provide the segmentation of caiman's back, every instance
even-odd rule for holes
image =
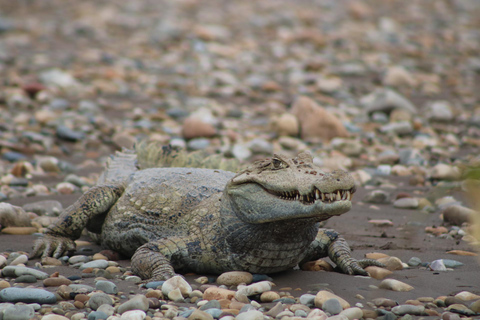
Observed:
[[[199,153],[188,154],[168,147],[159,147],[155,145],[142,144],[136,148],[136,154],[125,152],[118,153],[107,163],[107,169],[99,181],[103,183],[124,181],[126,188],[122,195],[108,213],[103,224],[100,240],[103,246],[113,249],[129,256],[141,245],[152,240],[169,237],[183,236],[192,231],[192,227],[204,220],[212,219],[217,212],[216,208],[226,183],[234,176],[233,172],[214,169],[196,168],[200,167],[225,167],[234,169],[234,164],[216,156],[207,157]]]

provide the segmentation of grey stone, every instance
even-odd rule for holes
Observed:
[[[412,257],[407,263],[408,265],[413,267],[418,266],[422,263],[421,259],[417,257]]]
[[[84,139],[85,137],[83,133],[78,131],[75,131],[63,125],[59,125],[58,127],[57,125],[56,135],[58,138],[62,140],[74,142],[79,141]]]
[[[82,270],[89,268],[95,268],[104,269],[108,267],[109,265],[108,261],[104,260],[95,260],[82,264],[79,269]]]
[[[366,195],[363,200],[364,202],[369,203],[382,204],[389,203],[390,201],[390,194],[387,192],[383,190],[373,190]]]
[[[372,114],[374,112],[382,112],[389,113],[395,109],[402,109],[407,111],[413,114],[417,113],[416,107],[406,98],[400,94],[393,90],[380,88],[370,94],[361,98],[360,103],[366,110],[368,114]]]
[[[116,285],[113,282],[101,280],[96,282],[95,287],[98,290],[102,291],[107,294],[116,294],[118,293],[118,289]]]
[[[241,313],[238,314],[235,319],[238,320],[263,320],[264,318],[263,313],[257,310],[251,310]]]
[[[12,305],[3,310],[3,320],[21,320],[30,319],[34,317],[35,312],[34,308],[28,305]]]
[[[213,308],[221,309],[221,306],[218,300],[211,300],[206,303],[206,304],[203,305],[198,309],[203,310],[207,310]]]
[[[100,311],[92,311],[88,316],[88,320],[95,320],[106,319],[110,316],[105,313]]]
[[[8,266],[2,269],[2,275],[5,277],[18,277],[24,275],[31,275],[35,277],[40,280],[46,279],[49,275],[47,273],[31,268],[20,266]]]
[[[418,199],[416,198],[401,198],[394,201],[393,206],[397,208],[410,209],[417,209],[419,205]]]
[[[223,311],[221,309],[217,308],[212,308],[204,310],[204,312],[209,314],[212,315],[213,318],[218,319],[222,313]]]
[[[425,307],[422,305],[400,305],[392,308],[392,312],[398,315],[407,315],[405,314],[414,315],[421,315],[425,312]]]
[[[197,138],[190,140],[187,144],[188,149],[193,150],[202,150],[206,148],[210,145],[210,140],[206,138]]]
[[[58,201],[54,200],[42,200],[44,201],[39,201],[31,203],[25,204],[22,208],[26,211],[33,212],[39,215],[57,216],[61,213],[63,209],[63,205]]]
[[[339,314],[343,309],[338,299],[334,298],[331,298],[327,300],[322,304],[322,310],[333,315]]]
[[[70,284],[69,286],[73,291],[75,293],[89,293],[95,290],[94,288],[88,285],[82,284]]]
[[[400,122],[395,122],[384,125],[380,127],[380,131],[384,133],[393,133],[398,135],[402,135],[409,134],[413,132],[413,127],[411,123],[407,121],[398,121]]]
[[[445,271],[447,270],[442,260],[443,259],[438,259],[440,260],[435,260],[430,263],[429,268],[434,271]]]
[[[135,296],[129,300],[120,305],[117,309],[118,313],[122,314],[127,311],[132,310],[140,310],[147,311],[149,307],[148,300],[144,295],[140,294]]]
[[[258,138],[256,138],[248,142],[248,148],[255,154],[266,154],[270,155],[273,154],[273,146],[271,143],[264,139]]]
[[[87,262],[89,259],[89,257],[84,255],[76,255],[69,258],[68,261],[70,264],[83,263]]]
[[[299,301],[302,304],[308,306],[312,306],[314,305],[315,295],[311,294],[304,294],[300,296]]]
[[[447,101],[433,101],[427,105],[426,111],[426,115],[429,120],[434,121],[441,121],[443,122],[452,121],[454,118],[453,112],[449,102]]]
[[[15,283],[33,283],[37,282],[37,278],[35,276],[29,275],[23,275],[15,279]]]
[[[57,300],[55,295],[47,290],[31,288],[21,288],[9,287],[11,288],[6,288],[0,291],[0,301],[7,302],[23,302],[28,303],[51,304],[56,303]]]
[[[96,310],[102,305],[106,304],[109,305],[113,305],[113,301],[111,297],[104,293],[98,292],[100,293],[94,293],[90,298],[88,301],[88,304],[91,309]]]
[[[464,264],[458,261],[450,259],[442,259],[443,262],[446,268],[455,268],[461,266],[465,265]]]

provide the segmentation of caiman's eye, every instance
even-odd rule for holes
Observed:
[[[272,164],[274,169],[282,169],[288,167],[288,164],[287,164],[283,161],[277,158],[273,158],[272,160]]]

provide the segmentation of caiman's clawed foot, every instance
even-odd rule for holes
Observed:
[[[68,238],[59,236],[55,236],[46,234],[41,238],[36,240],[34,244],[33,251],[29,257],[33,258],[41,256],[42,258],[51,257],[58,258],[66,253],[75,251],[76,247],[74,241]]]
[[[351,257],[346,257],[342,262],[338,264],[339,269],[345,274],[356,275],[369,276],[368,272],[364,269],[369,266],[385,267],[385,265],[375,260],[371,259],[367,259],[357,260]]]

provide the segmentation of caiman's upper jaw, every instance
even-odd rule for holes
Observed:
[[[323,192],[318,189],[315,186],[310,193],[306,194],[302,194],[297,190],[283,192],[279,191],[270,190],[263,187],[264,190],[273,195],[283,200],[294,201],[298,201],[305,205],[309,205],[313,204],[318,201],[326,203],[332,203],[338,201],[346,200],[351,201],[354,193],[356,190],[355,186],[349,189],[339,189],[332,192]]]

